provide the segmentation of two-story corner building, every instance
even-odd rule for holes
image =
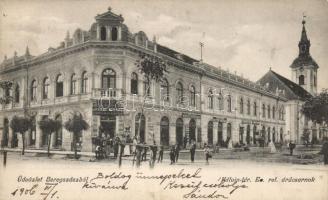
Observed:
[[[9,94],[14,97],[12,102],[2,105],[0,112],[1,119],[1,140],[2,146],[13,147],[20,146],[22,141],[9,127],[10,122],[14,115],[28,116],[33,119],[34,125],[26,135],[27,148],[43,148],[46,144],[47,139],[38,126],[38,121],[46,117],[55,119],[65,122],[76,112],[80,112],[91,127],[82,133],[80,139],[82,146],[82,151],[93,151],[95,147],[93,138],[100,136],[108,136],[112,137],[124,134],[136,135],[141,142],[162,144],[166,146],[176,144],[190,143],[194,139],[199,146],[205,143],[229,147],[237,143],[246,143],[250,145],[257,145],[260,138],[264,139],[265,144],[271,140],[277,142],[285,140],[285,111],[284,106],[287,99],[279,93],[272,93],[265,88],[234,73],[211,66],[177,52],[148,39],[147,35],[142,31],[133,34],[123,22],[123,16],[115,14],[110,10],[95,17],[95,22],[88,31],[77,29],[72,36],[68,35],[58,48],[49,48],[48,52],[37,56],[32,56],[27,48],[25,55],[7,58],[1,63],[0,79],[13,81],[13,88],[9,91],[2,91],[3,95]],[[152,82],[149,91],[143,76],[138,70],[135,63],[140,58],[140,54],[160,57],[167,65],[168,72],[161,83]],[[53,135],[51,148],[67,150],[72,149],[72,135],[63,128]],[[142,113],[143,96],[146,92],[148,96]]]

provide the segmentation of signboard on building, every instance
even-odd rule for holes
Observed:
[[[121,101],[114,99],[96,99],[98,100],[93,100],[92,113],[94,115],[100,115],[113,116],[122,115],[124,114],[123,111],[124,108],[122,103],[121,102]]]

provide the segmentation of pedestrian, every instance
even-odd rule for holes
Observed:
[[[139,167],[140,167],[141,161],[141,157],[143,156],[141,156],[143,148],[141,144],[137,144],[136,147],[136,166]]]
[[[135,155],[136,153],[137,137],[135,136],[134,135],[132,142],[133,143],[132,150],[132,154]]]
[[[294,143],[293,144],[291,140],[289,143],[290,156],[291,155],[292,156],[293,155],[293,151],[296,146]]]
[[[153,168],[156,160],[157,148],[157,146],[156,145],[152,145],[151,147],[150,145],[150,158],[149,163],[151,168]]]
[[[195,141],[192,140],[192,143],[190,148],[191,158],[191,162],[194,162],[194,159],[196,147]]]
[[[183,144],[183,148],[186,149],[187,141],[188,143],[188,138],[185,136],[184,135]]]
[[[326,137],[323,138],[324,144],[323,142],[322,148],[320,152],[322,155],[323,153],[324,159],[324,165],[328,165],[328,138]]]
[[[158,159],[157,163],[158,162],[162,162],[163,158],[163,153],[164,149],[163,146],[160,146],[159,154]]]
[[[116,159],[118,155],[119,147],[120,140],[119,137],[116,137],[114,141],[114,158]]]
[[[146,143],[144,143],[143,151],[142,156],[141,162],[142,161],[146,161],[147,154],[148,148],[146,145]]]
[[[204,151],[206,162],[206,164],[209,164],[209,158],[211,158],[212,157],[210,151],[209,146],[206,144],[204,144]]]
[[[178,161],[179,156],[180,148],[179,144],[176,144],[175,147],[175,162],[179,162]]]
[[[100,147],[98,144],[95,149],[95,155],[96,159],[99,159],[100,157]]]
[[[175,163],[175,146],[172,146],[170,150],[170,158],[171,164],[170,162],[171,165]]]

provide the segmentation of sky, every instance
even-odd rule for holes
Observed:
[[[200,0],[179,1],[165,0],[121,0],[117,1],[99,0],[42,0],[12,1],[0,0],[0,63],[5,55],[11,58],[16,50],[19,56],[24,54],[27,45],[32,55],[38,55],[47,51],[49,47],[58,47],[68,31],[72,34],[78,27],[89,31],[91,24],[95,21],[94,17],[107,11],[108,7],[112,7],[112,12],[124,15],[124,22],[132,33],[143,30],[151,41],[155,35],[157,42],[196,59],[200,59],[200,49],[199,42],[204,42],[203,57],[204,62],[223,69],[227,69],[255,82],[271,69],[290,79],[291,75],[290,63],[298,56],[298,44],[301,34],[303,14],[306,16],[306,30],[311,43],[310,53],[319,65],[318,78],[318,89],[328,88],[328,0],[270,0],[232,0],[228,1]]]

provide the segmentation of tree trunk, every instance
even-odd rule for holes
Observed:
[[[25,151],[25,137],[23,136],[25,136],[24,132],[21,133],[22,137],[22,141],[23,145],[22,143],[23,147],[22,150],[22,155],[24,155]]]
[[[49,158],[50,156],[50,152],[51,138],[51,134],[48,134],[48,149],[47,152]]]

